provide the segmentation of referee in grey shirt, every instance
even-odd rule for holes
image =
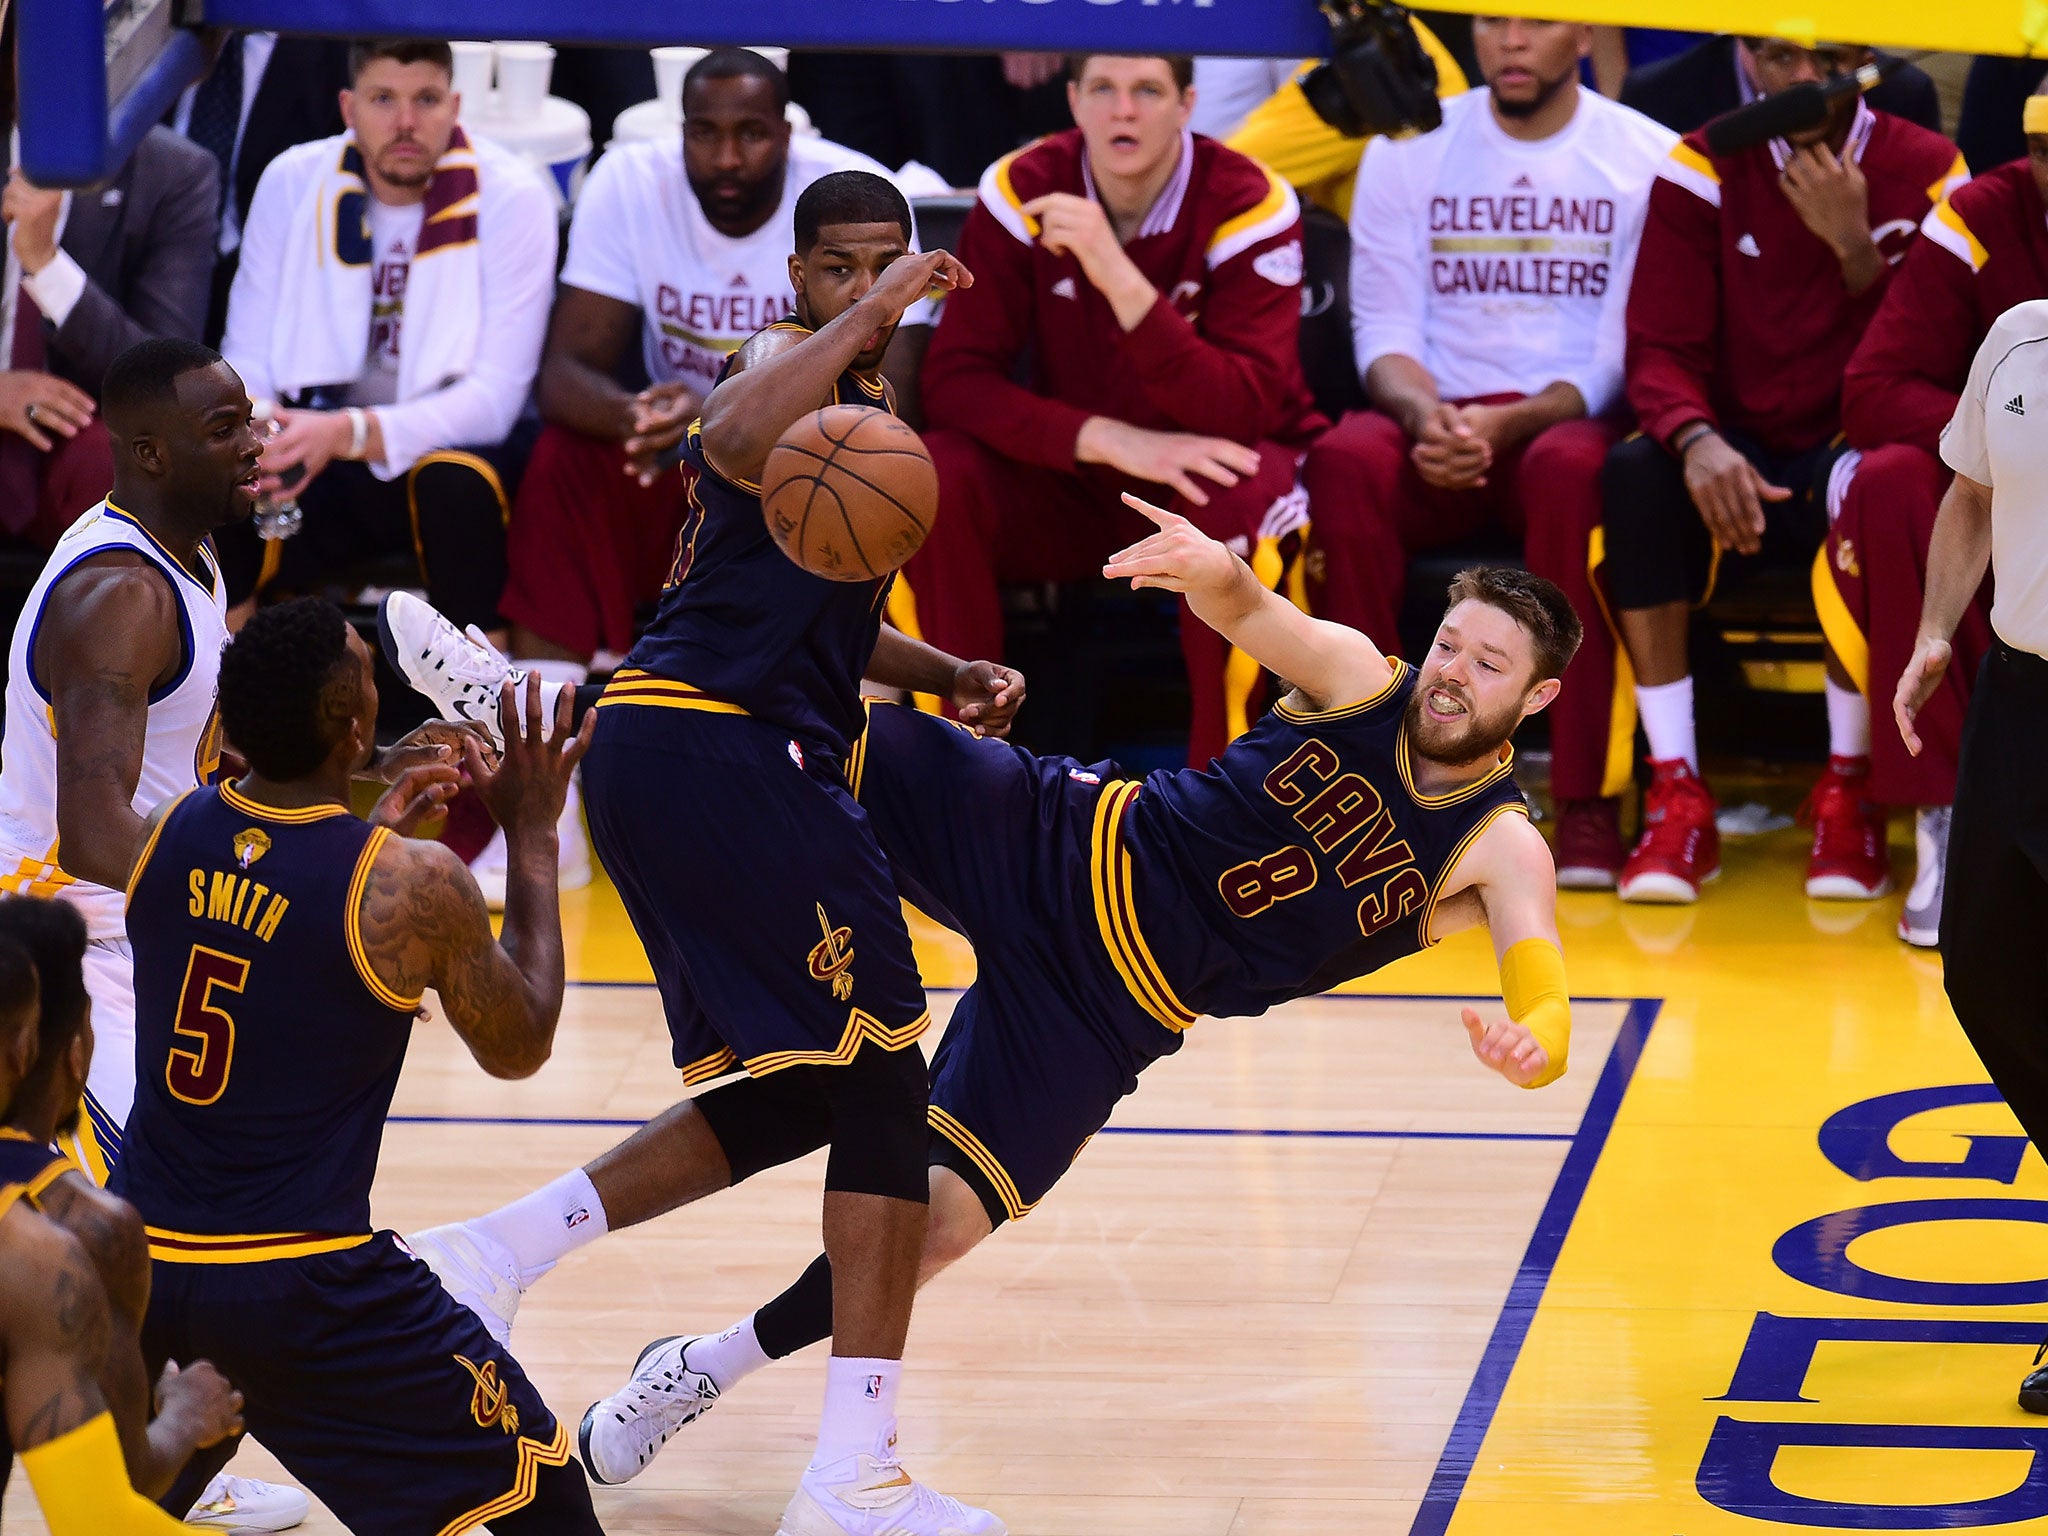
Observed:
[[[1946,990],[1959,1021],[1993,1080],[2036,1148],[2048,1153],[2048,300],[2017,304],[1996,321],[1975,357],[1967,385],[1941,441],[1942,458],[1956,472],[1932,534],[1919,641],[1894,695],[1896,721],[1909,751],[1920,751],[1914,716],[1951,662],[1950,637],[1989,568],[1995,580],[1991,621],[1997,640],[1979,672],[1963,737],[1940,928]],[[2026,1377],[2019,1403],[2030,1412],[2048,1414],[2048,1367]]]

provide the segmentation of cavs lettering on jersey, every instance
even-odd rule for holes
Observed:
[[[337,805],[289,811],[260,806],[229,785],[192,791],[169,812],[146,847],[131,889],[127,921],[135,962],[137,1038],[135,1103],[113,1187],[141,1209],[156,1258],[177,1262],[233,1262],[325,1252],[367,1238],[370,1194],[383,1128],[420,999],[397,996],[371,969],[359,932],[359,912],[371,865],[387,836]]]
[[[1255,1015],[1287,999],[1321,992],[1429,946],[1429,924],[1446,877],[1488,824],[1501,814],[1526,814],[1526,803],[1511,774],[1512,749],[1479,781],[1442,795],[1423,794],[1416,786],[1403,715],[1416,681],[1413,669],[1394,661],[1395,676],[1375,698],[1314,715],[1280,705],[1204,771],[1163,772],[1105,790],[1098,810],[1094,881],[1103,938],[1134,994],[1163,1024],[1184,1029],[1198,1014]]]
[[[220,738],[215,703],[220,651],[227,640],[225,589],[209,547],[201,545],[199,572],[188,571],[136,519],[106,501],[85,513],[60,539],[27,601],[10,642],[3,741],[0,745],[0,891],[66,898],[79,907],[93,939],[118,938],[122,933],[122,893],[72,878],[58,867],[56,738],[50,696],[32,658],[53,588],[82,561],[113,550],[133,551],[159,572],[177,599],[181,661],[175,676],[150,694],[140,776],[131,804],[138,815],[205,781],[219,770]]]
[[[685,457],[697,472],[671,575],[653,624],[634,647],[600,704],[632,704],[751,715],[790,733],[805,750],[843,761],[866,723],[858,691],[878,635],[892,578],[863,582],[837,582],[810,574],[783,554],[767,531],[757,485],[727,478],[706,458],[698,423],[686,438]],[[891,409],[884,385],[848,371],[836,381],[831,402]],[[768,328],[808,334],[807,328],[793,319]]]

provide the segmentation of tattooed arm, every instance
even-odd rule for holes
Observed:
[[[151,1420],[152,1395],[141,1347],[141,1330],[149,1299],[151,1271],[146,1234],[138,1212],[125,1201],[97,1188],[80,1174],[70,1172],[57,1180],[41,1198],[42,1212],[82,1244],[107,1296],[110,1339],[98,1382],[118,1432],[131,1483],[137,1491],[152,1499],[165,1495],[193,1452],[240,1431],[241,1398],[209,1362],[199,1361],[184,1369],[168,1363],[157,1387],[162,1396],[162,1410]]]
[[[109,1323],[106,1298],[83,1247],[67,1233],[30,1211],[9,1211],[3,1225],[5,1259],[0,1272],[0,1324],[6,1340],[4,1395],[7,1428],[15,1450],[21,1454],[76,1429],[107,1409],[97,1379],[108,1347]]]
[[[144,838],[143,821],[132,805],[141,772],[150,692],[175,676],[183,660],[176,598],[160,573],[141,556],[116,551],[88,558],[51,591],[31,658],[35,677],[49,698],[57,746],[57,813],[60,866],[78,879],[122,889]]]
[[[557,889],[557,826],[571,773],[587,746],[598,716],[591,711],[578,734],[567,730],[573,697],[564,689],[551,739],[544,740],[538,675],[529,678],[525,729],[519,728],[508,684],[500,698],[507,747],[493,771],[473,738],[466,744],[470,777],[507,836],[508,874],[502,938],[494,943],[484,898],[464,864],[441,844],[389,838],[376,857],[361,901],[360,929],[371,964],[381,979],[402,997],[436,989],[450,1022],[487,1074],[518,1079],[536,1073],[550,1053],[566,984]]]

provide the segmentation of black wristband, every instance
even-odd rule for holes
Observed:
[[[1695,424],[1693,428],[1680,434],[1672,443],[1672,453],[1682,459],[1691,446],[1706,436],[1717,434],[1717,429],[1710,423],[1702,421]]]

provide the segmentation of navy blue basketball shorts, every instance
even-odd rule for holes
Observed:
[[[1098,916],[1095,846],[1105,787],[1122,776],[1114,764],[1041,757],[904,706],[875,704],[867,731],[848,762],[848,775],[907,900],[972,941],[978,978],[960,999],[935,1053],[929,1115],[934,1130],[933,1159],[960,1174],[978,1192],[993,1222],[1022,1218],[1041,1200],[1152,1062],[1178,1049],[1183,1037],[1143,1007],[1111,958]]]
[[[508,1516],[533,1501],[542,1469],[568,1466],[570,1437],[512,1358],[469,1309],[454,1301],[432,1272],[386,1231],[334,1252],[250,1262],[156,1262],[142,1343],[152,1380],[167,1360],[210,1359],[245,1396],[245,1425],[351,1530],[388,1536],[440,1536]]]
[[[863,812],[831,763],[812,762],[787,733],[745,715],[603,701],[594,740],[582,769],[593,846],[613,879],[655,971],[672,1037],[675,1063],[690,1085],[742,1068],[757,1076],[796,1065],[845,1065],[868,1039],[891,1051],[911,1046],[930,1022],[922,986],[889,866]]]

